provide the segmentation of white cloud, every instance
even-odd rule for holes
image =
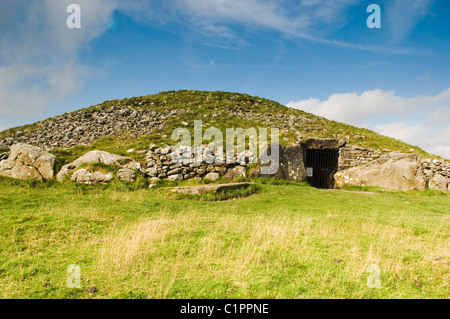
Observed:
[[[413,145],[417,145],[423,148],[430,153],[439,155],[450,160],[450,133],[448,128],[448,124],[446,125],[439,126],[431,124],[421,123],[415,125],[411,125],[401,122],[396,122],[385,125],[376,125],[369,127],[371,129],[381,134],[399,139]]]
[[[381,134],[400,139],[408,143],[419,146],[431,152],[450,159],[450,88],[433,96],[426,96],[404,97],[396,95],[394,91],[385,91],[378,89],[359,93],[332,94],[327,100],[322,101],[312,98],[296,102],[292,101],[286,105],[292,107],[316,114],[333,120],[371,129]],[[388,124],[380,125],[376,122],[381,120]]]
[[[89,73],[89,69],[78,58],[79,51],[82,46],[103,33],[107,28],[106,23],[117,5],[115,1],[105,0],[77,0],[77,4],[82,8],[81,17],[82,29],[68,29],[66,23],[68,15],[65,8],[74,1],[68,0],[42,0],[36,1],[14,0],[3,0],[0,4],[0,27],[2,31],[0,37],[0,117],[32,117],[42,113],[49,106],[82,88],[82,78]]]

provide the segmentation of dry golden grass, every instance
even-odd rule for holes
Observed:
[[[278,283],[273,274],[282,273],[287,269],[297,274],[286,285],[297,285],[316,290],[314,297],[320,297],[319,292],[327,292],[333,296],[333,291],[342,291],[344,282],[350,288],[343,288],[348,297],[361,298],[371,290],[365,286],[368,275],[367,270],[369,265],[376,264],[382,268],[382,282],[384,286],[395,285],[402,280],[417,281],[421,279],[407,276],[422,268],[435,267],[437,272],[426,280],[439,280],[439,288],[448,289],[450,278],[448,263],[450,256],[448,239],[432,242],[416,236],[412,232],[397,226],[378,225],[373,219],[358,225],[347,225],[334,216],[314,222],[314,218],[310,216],[287,216],[283,211],[272,217],[262,216],[245,217],[232,215],[212,218],[199,213],[183,214],[173,217],[164,214],[158,219],[143,218],[124,228],[114,231],[102,241],[96,271],[113,274],[110,278],[130,277],[130,273],[144,274],[158,287],[150,297],[167,298],[173,285],[176,281],[201,282],[220,278],[244,296],[249,296],[251,287],[256,281],[263,287],[270,287]],[[413,263],[403,258],[405,250],[418,250],[429,256],[439,256],[441,262],[421,258]],[[251,297],[263,298],[268,296],[268,290],[252,291]],[[269,297],[282,297],[283,293],[275,289]],[[356,286],[361,288],[352,291]],[[163,284],[159,281],[168,280]]]
[[[144,262],[149,254],[153,253],[155,249],[154,243],[158,241],[163,241],[168,230],[169,219],[162,218],[157,220],[146,219],[140,220],[136,223],[128,226],[123,229],[114,231],[103,239],[101,244],[98,271],[110,271],[112,267],[116,271],[121,271],[126,270],[134,265],[138,265]]]

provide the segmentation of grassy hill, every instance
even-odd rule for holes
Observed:
[[[70,147],[51,147],[53,153],[65,163],[92,149],[102,149],[124,155],[128,149],[147,149],[149,143],[174,145],[170,134],[176,127],[185,127],[193,131],[194,120],[202,120],[204,128],[217,127],[225,133],[225,128],[278,127],[281,133],[280,142],[284,144],[295,144],[307,137],[338,138],[345,138],[348,143],[380,150],[386,149],[394,151],[415,152],[424,157],[434,157],[422,149],[376,133],[372,131],[336,122],[299,110],[286,107],[274,101],[239,93],[182,90],[163,92],[158,94],[119,100],[110,100],[94,106],[32,124],[15,128],[0,132],[0,141],[8,137],[32,143],[37,136],[59,134],[61,126],[51,133],[52,123],[73,123],[77,126],[86,125],[101,125],[105,120],[97,117],[102,111],[110,110],[109,116],[114,116],[124,110],[137,112],[136,119],[145,117],[150,121],[152,117],[158,117],[160,121],[155,129],[144,133],[136,132],[135,118],[98,134],[87,143]],[[68,139],[74,139],[72,144],[79,144],[69,131]]]
[[[267,179],[254,179],[256,191],[249,196],[218,201],[187,197],[179,201],[168,195],[166,179],[150,189],[138,183],[112,182],[107,185],[85,185],[52,181],[45,183],[0,177],[0,298],[344,298],[449,298],[450,194],[431,190],[403,192],[364,187],[341,190],[321,190],[299,183]],[[201,119],[205,127],[279,127],[282,133],[281,143],[293,144],[305,137],[344,137],[350,143],[373,148],[408,151],[413,150],[423,156],[429,156],[424,151],[397,140],[382,136],[370,131],[335,122],[264,99],[235,93],[180,91],[122,100],[115,100],[36,123],[0,133],[0,141],[10,138],[27,141],[53,139],[51,143],[80,143],[70,148],[56,147],[50,151],[58,157],[58,165],[71,161],[90,149],[101,149],[124,155],[131,148],[146,151],[150,143],[171,144],[170,136],[173,129],[182,126],[193,130],[193,121]],[[81,288],[67,288],[67,266],[77,264],[81,271]],[[380,268],[380,289],[368,285],[373,264]],[[144,156],[142,152],[133,152],[132,157]]]

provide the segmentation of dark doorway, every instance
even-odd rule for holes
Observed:
[[[306,153],[305,167],[306,167],[308,181],[311,186],[324,189],[334,188],[334,175],[338,169],[339,150],[307,150]]]

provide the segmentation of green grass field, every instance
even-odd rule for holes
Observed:
[[[248,197],[224,201],[175,200],[167,198],[160,189],[142,189],[133,191],[100,187],[83,187],[71,184],[37,184],[0,179],[0,298],[7,298],[450,298],[450,196],[435,192],[386,192],[369,189],[373,192],[319,190],[300,184],[281,185],[259,184],[259,192]],[[81,288],[67,288],[67,266],[77,264],[81,269]],[[369,288],[367,284],[370,273],[368,267],[375,264],[380,267],[381,288]]]

